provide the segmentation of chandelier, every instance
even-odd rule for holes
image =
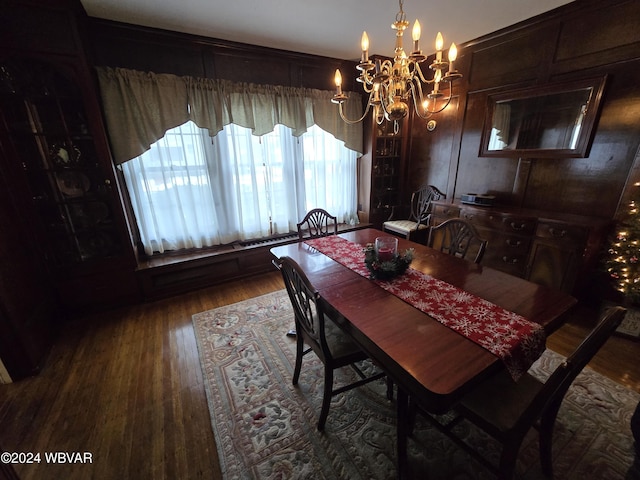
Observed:
[[[331,101],[338,104],[340,116],[347,123],[354,124],[363,120],[372,107],[377,124],[381,124],[384,120],[395,121],[402,119],[408,114],[412,102],[416,114],[425,120],[431,116],[444,110],[451,102],[453,81],[463,76],[453,68],[457,55],[457,49],[453,42],[448,52],[448,62],[442,59],[443,38],[441,32],[437,33],[435,58],[428,68],[433,71],[431,80],[426,78],[421,66],[428,57],[419,49],[419,41],[421,33],[419,22],[416,20],[412,30],[413,50],[408,56],[403,47],[403,34],[409,23],[403,10],[403,0],[399,0],[399,11],[391,27],[396,31],[396,42],[393,59],[376,59],[373,63],[369,58],[369,40],[366,32],[363,32],[361,44],[362,50],[361,62],[355,68],[360,72],[356,80],[363,84],[364,91],[370,95],[363,116],[356,120],[346,118],[343,111],[343,103],[349,98],[342,91],[342,78],[339,68],[335,74],[336,92]],[[446,97],[442,91],[443,87],[448,91]]]

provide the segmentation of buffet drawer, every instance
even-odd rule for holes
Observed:
[[[438,222],[432,224],[438,224],[447,219],[451,218],[455,218],[459,217],[460,212],[460,208],[450,205],[432,205],[432,217],[438,217]]]
[[[527,260],[532,241],[530,237],[515,235],[485,228],[479,227],[477,229],[480,236],[487,241],[487,249],[482,263],[488,266],[513,275],[519,276],[523,276],[526,270]]]
[[[578,225],[574,225],[561,222],[545,220],[540,220],[536,229],[536,237],[549,239],[553,239],[554,242],[559,242],[566,245],[571,244],[578,246],[584,245],[588,237],[589,233],[588,228]]]
[[[502,229],[502,222],[503,218],[502,215],[488,212],[479,211],[475,209],[463,208],[460,213],[460,217],[478,227],[483,227],[500,230]]]
[[[466,207],[461,209],[460,213],[460,217],[479,227],[483,227],[500,231],[524,235],[531,235],[535,232],[537,220],[535,217],[512,215],[506,214],[492,210],[484,210],[477,208],[470,208]]]
[[[528,253],[505,252],[505,251],[487,249],[482,264],[488,267],[519,277],[524,277],[527,267],[528,257]]]

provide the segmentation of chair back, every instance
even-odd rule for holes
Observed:
[[[447,196],[438,189],[438,188],[432,185],[428,185],[412,193],[411,202],[411,207],[410,220],[416,221],[416,223],[427,223],[429,218],[431,202],[434,200],[438,200]]]
[[[481,263],[487,244],[487,240],[482,239],[479,235],[474,226],[465,220],[456,218],[452,218],[447,220],[436,226],[430,227],[427,243],[428,246],[457,257],[466,258],[468,253],[471,251],[475,252],[474,263]]]
[[[601,316],[597,324],[594,328],[568,358],[554,370],[518,421],[518,428],[529,428],[532,422],[547,410],[554,410],[554,416],[567,391],[577,376],[591,360],[610,337],[622,321],[626,312],[625,308],[617,306],[608,309]]]
[[[309,211],[305,216],[301,222],[297,224],[298,235],[300,240],[307,238],[316,238],[338,233],[337,224],[337,217],[330,214],[325,210],[320,208],[316,208]]]
[[[278,260],[277,265],[282,275],[294,312],[297,335],[302,335],[307,344],[312,348],[321,359],[329,358],[330,353],[325,336],[325,316],[319,293],[311,283],[296,261],[286,255]]]

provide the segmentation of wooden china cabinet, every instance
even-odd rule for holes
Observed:
[[[41,318],[19,335],[27,343],[54,325],[58,312],[67,313],[71,311],[132,301],[138,297],[138,289],[134,273],[136,264],[101,115],[95,80],[84,52],[82,38],[82,17],[86,14],[78,1],[4,1],[0,11],[0,134],[0,172],[7,183],[11,210],[3,203],[3,218],[13,218],[7,224],[19,226],[24,232],[24,243],[34,245],[28,271],[35,270],[46,282],[38,290],[1,292],[4,311],[19,316],[19,311],[10,307],[18,301],[16,295],[31,299],[34,304],[49,290],[59,307],[38,314]],[[21,325],[27,318],[0,318],[0,321]],[[9,261],[21,262],[18,255]],[[10,355],[0,350],[0,358]],[[17,265],[12,271],[22,270]]]
[[[360,161],[360,171],[361,184],[359,196],[359,208],[364,215],[363,220],[372,223],[375,227],[380,228],[383,222],[389,218],[393,208],[402,204],[402,188],[404,177],[404,154],[406,150],[407,134],[407,118],[396,122],[385,120],[379,125],[370,113],[364,127],[365,145],[365,152]]]

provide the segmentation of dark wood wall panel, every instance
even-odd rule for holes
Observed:
[[[556,57],[556,61],[563,61],[588,56],[607,63],[616,60],[616,56],[626,54],[626,52],[616,52],[620,49],[627,47],[633,49],[640,43],[640,1],[632,0],[617,5],[613,8],[605,2],[601,2],[603,7],[563,22],[559,39]]]
[[[137,29],[130,26],[119,24],[117,30],[107,22],[96,21],[91,23],[89,34],[92,39],[91,45],[92,61],[95,65],[117,67],[157,73],[171,73],[176,75],[205,77],[207,72],[206,63],[207,56],[203,45],[185,42],[182,37],[166,32],[162,35],[155,35],[147,29]]]
[[[524,204],[527,207],[551,210],[560,205],[564,213],[584,214],[587,210],[590,215],[606,218],[614,217],[620,196],[624,189],[640,138],[638,123],[640,119],[640,70],[636,63],[636,68],[631,68],[629,63],[607,67],[608,83],[605,92],[605,99],[588,158],[581,159],[534,159]]]
[[[411,143],[410,162],[416,172],[427,174],[426,183],[443,178],[443,172],[433,172],[448,163],[448,199],[453,200],[465,193],[487,193],[496,195],[498,204],[561,213],[586,214],[605,219],[614,218],[626,184],[640,179],[630,177],[635,154],[640,144],[640,1],[601,0],[573,2],[532,20],[462,46],[462,61],[458,65],[465,78],[457,85],[461,106],[454,123],[443,122],[437,136],[428,134],[415,137]],[[520,158],[514,154],[499,158],[482,158],[479,152],[488,94],[531,86],[543,87],[552,82],[587,78],[609,75],[588,158]],[[450,156],[439,150],[439,136],[461,137],[458,145],[454,140]],[[415,121],[414,131],[420,129]]]
[[[473,50],[471,68],[468,81],[474,90],[517,83],[532,82],[539,78],[541,66],[545,65],[548,61],[548,52],[552,51],[556,36],[555,26],[534,29],[532,32],[520,32],[516,35],[505,37],[500,37],[498,42]],[[532,41],[533,37],[537,41]]]
[[[459,198],[460,193],[489,193],[497,196],[499,202],[506,204],[512,204],[512,193],[518,167],[517,159],[489,158],[483,158],[478,156],[487,95],[483,92],[468,95],[466,107],[466,113],[459,155],[459,164],[454,195]]]
[[[0,15],[0,43],[12,49],[46,53],[53,52],[53,53],[74,54],[82,50],[79,40],[72,29],[64,28],[68,23],[72,12],[66,8],[58,5],[54,2],[47,8],[46,15],[40,16],[33,16],[33,6],[19,4],[19,2],[3,0]]]
[[[238,82],[242,82],[262,84],[290,85],[291,79],[290,64],[285,60],[270,57],[258,56],[246,56],[240,57],[232,55],[219,54],[214,57],[217,78],[226,79],[231,79]]]
[[[414,154],[412,158],[416,160],[412,163],[408,162],[403,177],[407,179],[404,194],[404,203],[409,204],[410,194],[426,183],[432,184],[445,193],[449,182],[449,173],[450,160],[454,147],[454,138],[449,134],[455,123],[459,106],[459,97],[454,97],[448,107],[437,117],[435,130],[431,131],[426,130],[425,122],[421,120],[412,122],[409,143],[415,143],[415,147],[410,147]],[[433,141],[428,144],[424,140],[428,138]]]
[[[155,29],[97,19],[89,19],[89,32],[93,56],[92,61],[94,65],[116,67],[159,73],[169,73],[182,76],[225,79],[237,82],[290,86],[328,90],[335,88],[333,81],[335,68],[339,68],[344,72],[355,72],[355,63],[341,60],[273,49]],[[355,75],[344,75],[343,89],[348,90],[355,89]]]

